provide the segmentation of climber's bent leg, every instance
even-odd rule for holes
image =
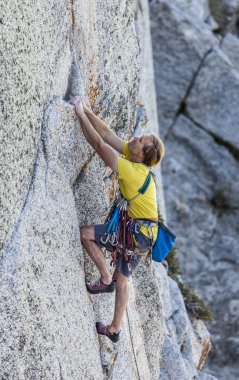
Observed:
[[[108,268],[106,262],[104,255],[101,248],[98,247],[95,241],[94,225],[89,225],[91,226],[83,226],[80,228],[81,238],[82,245],[83,245],[89,255],[96,265],[101,275],[101,281],[106,284],[110,284],[112,280],[112,277]]]
[[[116,280],[116,289],[115,302],[115,306],[114,317],[112,323],[108,327],[109,332],[112,333],[119,333],[122,323],[129,297],[128,277],[124,276],[120,271],[115,270],[113,278]]]

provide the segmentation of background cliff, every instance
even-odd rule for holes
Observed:
[[[201,297],[212,309],[214,318],[209,327],[212,337],[212,350],[209,356],[208,364],[211,372],[221,379],[238,379],[239,329],[239,284],[238,273],[239,269],[238,238],[239,214],[238,210],[239,200],[238,192],[239,184],[239,130],[238,126],[239,78],[239,43],[238,36],[239,2],[227,0],[211,1],[164,1],[151,1],[151,23],[159,121],[161,133],[164,137],[167,154],[162,166],[167,214],[169,224],[178,234],[177,242],[178,254],[183,279],[193,286]]]
[[[123,138],[129,138],[136,125],[143,130],[158,133],[158,128],[147,1],[110,0],[106,1],[45,1],[35,3],[12,1],[1,3],[1,106],[1,261],[0,265],[1,285],[0,308],[1,379],[23,380],[28,379],[146,379],[212,379],[201,371],[210,347],[209,334],[202,322],[188,317],[182,296],[175,281],[168,277],[166,268],[161,264],[151,267],[142,262],[130,283],[131,295],[118,346],[96,335],[95,326],[97,320],[110,321],[114,303],[113,295],[88,296],[85,287],[85,276],[89,280],[99,276],[80,245],[79,225],[102,222],[115,191],[115,179],[111,172],[95,154],[85,140],[73,108],[68,102],[70,95],[80,95],[88,98],[93,109]],[[161,177],[158,171],[160,210],[165,217]]]

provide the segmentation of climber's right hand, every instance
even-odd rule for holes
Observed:
[[[93,112],[90,107],[90,106],[89,102],[87,105],[86,102],[84,99],[82,99],[83,107],[85,113],[88,114],[93,113]]]
[[[80,98],[73,98],[70,100],[70,104],[74,106],[75,107],[75,111],[78,117],[82,118],[86,115],[85,114],[82,101]]]

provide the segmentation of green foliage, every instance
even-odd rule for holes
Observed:
[[[164,223],[164,221],[159,209],[159,206],[158,209],[158,220],[163,223]]]
[[[167,257],[166,259],[168,264],[168,275],[177,282],[178,282],[178,277],[181,273],[179,263],[176,254],[176,248],[173,248],[170,253]]]
[[[178,285],[184,298],[185,305],[189,313],[194,317],[202,320],[206,322],[207,322],[211,321],[213,316],[211,311],[204,303],[195,293],[193,289],[187,284],[182,282],[183,281],[177,281]]]
[[[217,14],[218,5],[217,4],[217,0],[209,0],[209,7],[211,12],[215,17],[215,14]]]
[[[178,260],[176,254],[176,250],[174,247],[167,257],[168,269],[168,274],[173,280],[177,282],[184,299],[185,305],[188,312],[191,316],[202,320],[207,322],[212,320],[212,312],[196,294],[192,287],[191,287],[186,283],[181,280],[180,277],[181,272]]]
[[[222,16],[219,14],[221,13],[220,8],[220,4],[218,4],[218,0],[209,0],[209,8],[211,13],[215,20],[218,24],[219,25],[218,28],[213,30],[213,32],[217,34],[220,34],[224,31],[222,31],[220,26],[223,20],[222,21]]]
[[[227,196],[227,191],[224,189],[216,189],[213,196],[211,200],[212,205],[216,208],[225,211],[230,209],[230,203]]]

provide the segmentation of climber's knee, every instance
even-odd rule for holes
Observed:
[[[81,241],[82,243],[87,240],[94,240],[94,226],[92,225],[88,226],[82,226],[80,227],[80,231]]]
[[[116,289],[121,290],[123,289],[126,290],[128,289],[128,278],[125,276],[120,272],[116,270],[114,274],[114,277],[113,277],[116,282]]]

